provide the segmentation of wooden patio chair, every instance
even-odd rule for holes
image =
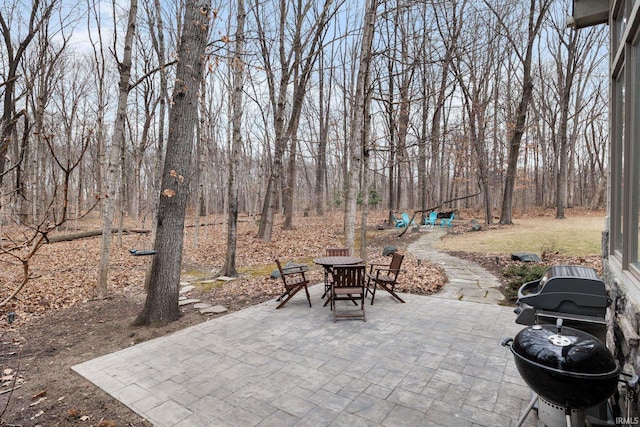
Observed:
[[[326,256],[350,256],[350,252],[348,248],[338,247],[332,248],[326,248]],[[322,296],[323,299],[329,292],[332,279],[332,272],[331,268],[325,268],[325,290]]]
[[[365,308],[364,304],[366,295],[365,278],[365,265],[360,264],[358,265],[342,265],[334,266],[333,271],[333,280],[331,283],[330,299],[331,303],[331,308],[334,318],[334,323],[339,318],[362,318],[366,323]],[[336,307],[336,301],[347,300],[353,302],[357,307],[359,302],[359,308],[338,311]]]
[[[326,251],[326,256],[350,256],[350,252],[348,248],[327,248]]]
[[[405,303],[405,301],[396,294],[395,287],[400,269],[403,261],[404,255],[394,252],[391,261],[389,265],[383,264],[371,264],[369,271],[367,274],[367,293],[371,293],[372,297],[371,302],[373,306],[376,290],[376,288],[379,287],[388,292],[401,303]]]
[[[310,308],[312,306],[308,289],[308,281],[305,274],[306,270],[299,266],[295,267],[287,268],[282,267],[280,262],[277,258],[275,261],[277,265],[282,280],[284,285],[285,291],[276,301],[281,301],[276,309],[283,307],[293,296],[304,288]]]

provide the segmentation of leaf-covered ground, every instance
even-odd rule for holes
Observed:
[[[175,331],[210,318],[186,305],[180,321],[158,328],[136,328],[129,326],[144,303],[142,283],[150,258],[130,256],[129,249],[150,249],[151,243],[147,234],[122,235],[122,245],[114,237],[110,266],[109,298],[101,300],[95,299],[95,283],[100,250],[100,237],[48,244],[42,247],[30,264],[32,279],[13,302],[0,310],[0,425],[43,426],[67,425],[144,426],[149,425],[122,405],[71,371],[73,365],[139,342]],[[243,217],[239,223],[236,265],[240,274],[239,278],[219,286],[201,285],[189,294],[214,305],[223,305],[232,311],[274,298],[281,293],[281,282],[268,277],[275,267],[274,259],[306,263],[311,266],[310,281],[322,282],[323,271],[312,263],[313,258],[323,255],[327,247],[343,246],[342,214],[333,213],[322,217],[296,217],[294,229],[283,231],[281,221],[275,225],[272,242],[266,243],[256,238],[257,223],[254,217]],[[222,265],[226,250],[226,225],[218,218],[208,218],[198,227],[186,227],[183,276],[187,280],[215,278]],[[447,280],[441,268],[427,262],[418,263],[410,253],[406,255],[399,286],[399,291],[423,294],[436,293]],[[367,235],[368,261],[379,260],[384,246],[395,246],[402,252],[420,233],[408,233],[399,239],[397,230],[385,226],[383,212],[370,215]],[[21,267],[6,255],[0,258],[0,299],[4,299],[20,281]],[[98,229],[99,221],[75,223],[73,229],[61,230],[59,234]],[[15,322],[8,324],[9,312],[15,313]]]
[[[190,326],[210,318],[189,306],[183,307],[183,316],[176,322],[157,328],[135,328],[130,325],[144,303],[142,281],[151,258],[130,256],[129,249],[151,249],[151,243],[148,234],[124,235],[120,246],[114,238],[110,267],[109,298],[100,300],[94,299],[100,241],[99,237],[45,245],[30,264],[32,279],[10,306],[0,309],[0,426],[150,426],[144,420],[70,370],[71,366],[107,353]],[[312,267],[309,276],[312,282],[321,283],[323,271],[312,263],[313,258],[323,255],[327,247],[343,246],[342,214],[333,213],[322,217],[297,217],[293,230],[283,230],[281,221],[275,225],[272,242],[266,243],[256,238],[257,222],[253,217],[241,217],[238,234],[237,265],[240,277],[221,286],[200,285],[189,294],[213,305],[224,305],[231,311],[272,299],[281,293],[281,282],[268,277],[276,267],[273,259],[305,263]],[[198,227],[190,226],[186,228],[182,278],[196,282],[218,276],[226,251],[226,226],[220,218],[209,218]],[[447,280],[440,267],[423,261],[419,264],[411,254],[406,255],[399,286],[400,291],[422,294],[436,293]],[[384,246],[396,246],[401,252],[421,234],[408,232],[399,239],[399,231],[384,224],[385,213],[371,214],[367,233],[368,261],[380,259]],[[505,270],[523,264],[510,260],[509,254],[457,252],[450,254],[477,262],[496,274],[507,289],[510,278],[503,276]],[[0,300],[9,294],[20,278],[20,266],[3,255],[0,259]],[[568,257],[555,253],[545,253],[542,265],[575,264],[590,266],[601,272],[600,256]],[[74,228],[58,232],[62,234],[101,228],[99,221],[74,223]],[[470,231],[470,224],[462,217],[450,232],[462,236]],[[9,325],[7,319],[9,311],[15,313],[15,321]],[[142,229],[144,224],[128,224]]]

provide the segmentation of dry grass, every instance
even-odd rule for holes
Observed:
[[[562,220],[557,220],[550,216],[516,218],[513,226],[505,226],[495,225],[488,228],[484,226],[481,232],[465,232],[471,228],[466,222],[459,223],[457,227],[464,232],[456,234],[450,234],[439,243],[438,248],[445,251],[458,251],[492,253],[532,252],[540,255],[544,252],[570,256],[580,256],[597,255],[601,253],[601,235],[604,228],[604,215],[575,216]]]

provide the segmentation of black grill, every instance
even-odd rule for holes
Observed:
[[[606,309],[611,303],[605,284],[598,276],[594,269],[582,266],[553,266],[548,268],[540,279],[523,284],[518,292],[517,307],[515,311],[518,316],[515,323],[526,325],[543,324],[555,324],[558,318],[563,320],[563,325],[572,327],[593,335],[602,341],[606,343]]]
[[[529,412],[539,402],[538,418],[546,426],[584,425],[584,416],[589,415],[594,426],[612,425],[611,409],[606,400],[616,387],[620,370],[618,366],[612,367],[608,365],[603,371],[597,363],[605,358],[615,365],[615,360],[605,347],[607,330],[606,315],[607,308],[611,303],[605,284],[591,267],[569,266],[550,266],[540,279],[523,284],[518,292],[516,323],[530,326],[513,339],[509,340],[518,370],[527,384],[537,392],[517,425],[521,425]],[[575,360],[568,357],[573,350],[577,355],[598,362],[586,369],[578,368],[570,363]],[[542,356],[552,350],[561,355],[548,364]],[[526,340],[530,335],[538,338],[543,345],[536,345],[537,341]],[[591,349],[600,349],[598,354],[591,354]],[[521,344],[532,344],[531,348]],[[600,420],[604,423],[593,423]]]

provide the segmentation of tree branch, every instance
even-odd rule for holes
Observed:
[[[179,61],[178,60],[174,60],[162,65],[161,65],[149,71],[142,76],[136,81],[133,83],[129,85],[128,90],[129,91],[133,90],[134,88],[145,80],[153,74],[159,71],[164,69],[164,68],[175,64]]]
[[[405,226],[403,231],[397,237],[402,237],[406,232],[411,224],[414,220],[415,216],[420,213],[425,213],[433,211],[440,208],[444,205],[455,201],[462,200],[478,196],[482,193],[482,189],[476,193],[469,195],[459,197],[447,200],[437,205],[424,210],[418,210],[414,212],[409,222]]]

